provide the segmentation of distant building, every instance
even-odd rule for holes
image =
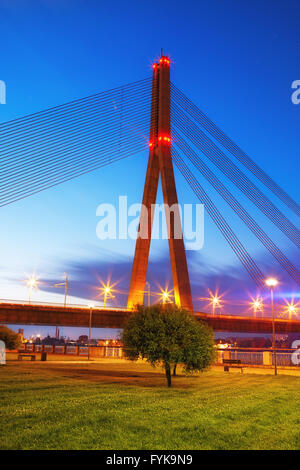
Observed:
[[[88,342],[88,336],[86,335],[81,335],[80,337],[79,335],[78,342],[78,343],[85,344]]]

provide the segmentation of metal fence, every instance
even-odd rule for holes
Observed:
[[[263,365],[263,353],[262,351],[256,352],[258,351],[251,352],[253,351],[245,351],[233,350],[231,354],[231,359],[238,360],[240,360],[242,364],[244,364]]]
[[[45,352],[49,354],[63,355],[84,356],[88,356],[88,346],[56,345],[37,345],[30,343],[25,343],[20,345],[19,352],[38,353]],[[114,357],[119,358],[123,357],[123,349],[118,346],[90,346],[90,357]]]
[[[258,350],[229,349],[223,350],[217,349],[217,364],[222,364],[224,359],[240,360],[241,364],[257,366],[270,366],[274,365],[274,353],[270,350],[262,349]],[[300,367],[300,351],[296,350],[286,350],[284,351],[276,350],[277,365],[283,367]]]

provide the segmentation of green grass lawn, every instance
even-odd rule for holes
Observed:
[[[221,370],[212,370],[196,376],[175,378],[172,389],[167,389],[162,371],[141,363],[111,362],[95,364],[12,363],[0,367],[0,449],[212,449],[300,449],[300,378],[286,375],[276,377],[272,375],[242,374],[237,370],[226,374]]]

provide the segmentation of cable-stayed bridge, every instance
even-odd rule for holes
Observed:
[[[128,312],[132,310],[136,304],[143,303],[153,220],[151,207],[155,204],[159,177],[161,177],[164,201],[167,207],[175,207],[168,226],[168,238],[175,299],[176,304],[193,311],[190,283],[183,238],[175,236],[176,205],[178,201],[173,168],[174,163],[221,233],[258,289],[264,289],[267,275],[242,242],[209,193],[204,188],[199,178],[200,174],[256,238],[261,247],[268,251],[294,283],[299,285],[300,277],[295,261],[279,248],[266,227],[257,222],[237,196],[230,189],[231,185],[277,228],[283,237],[299,249],[299,230],[288,215],[288,211],[299,217],[300,207],[262,168],[234,142],[179,89],[170,81],[170,58],[162,55],[158,62],[153,63],[153,76],[117,88],[76,100],[0,124],[0,208],[86,174],[149,149],[149,157],[142,204],[147,208],[147,212],[141,212],[139,233],[143,232],[143,226],[148,226],[148,238],[138,236],[137,240],[128,299]],[[286,207],[285,212],[267,196],[272,191],[275,200]],[[222,181],[218,175],[223,174]],[[55,324],[60,324],[57,318]]]
[[[112,328],[121,329],[132,312],[125,308],[99,307],[92,309],[92,316],[88,306],[67,306],[56,304],[38,304],[10,303],[4,302],[0,304],[0,323],[9,324],[29,325],[52,326],[50,325],[73,327],[88,327],[90,322],[92,328]],[[247,317],[242,315],[230,315],[226,314],[216,315],[199,312],[194,312],[195,319],[203,321],[213,328],[214,331],[227,332],[272,333],[272,320],[270,317],[260,318]],[[275,322],[276,333],[284,334],[293,333],[300,333],[300,320],[277,318]]]

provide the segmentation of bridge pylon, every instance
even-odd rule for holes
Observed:
[[[153,221],[159,176],[161,176],[162,187],[167,225],[169,248],[173,281],[175,304],[192,312],[193,308],[189,276],[182,232],[174,174],[171,152],[170,119],[170,59],[162,54],[160,60],[153,64],[152,97],[149,149],[149,156],[143,196],[138,235],[136,243],[127,307],[131,309],[138,305],[143,303]]]

